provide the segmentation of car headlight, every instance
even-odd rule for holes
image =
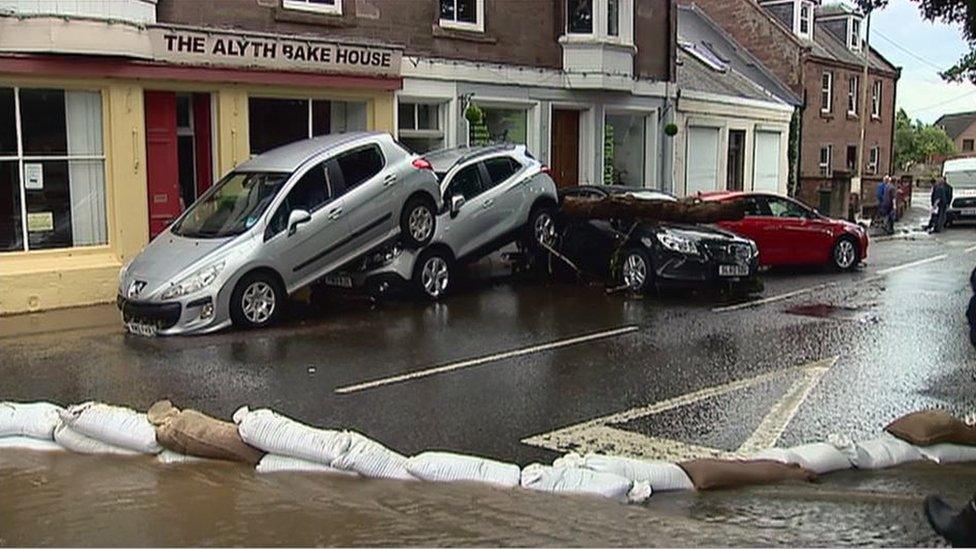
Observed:
[[[665,230],[656,234],[658,241],[667,249],[676,252],[692,255],[699,255],[699,250],[697,244],[697,240],[689,237]]]
[[[225,261],[220,261],[197,271],[172,285],[163,292],[161,296],[162,299],[171,299],[195,292],[211,284],[217,277],[225,265]]]

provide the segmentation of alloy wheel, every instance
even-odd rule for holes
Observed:
[[[255,325],[260,325],[268,321],[273,314],[276,306],[276,297],[273,288],[265,282],[261,281],[256,281],[248,286],[245,290],[242,296],[242,310],[247,320]]]
[[[421,276],[421,281],[424,290],[430,297],[437,298],[446,291],[449,284],[449,271],[447,263],[444,259],[438,256],[434,256],[426,260],[423,266]]]
[[[634,290],[642,288],[647,278],[647,266],[643,257],[635,253],[633,253],[627,256],[622,269],[623,281],[626,286]]]
[[[413,209],[410,214],[408,220],[408,225],[411,237],[418,242],[426,242],[429,238],[433,229],[434,221],[433,216],[430,210],[427,206],[421,205]]]
[[[533,233],[537,243],[551,247],[555,239],[555,224],[551,215],[547,212],[542,212],[536,217],[533,229]]]
[[[850,240],[844,239],[838,242],[834,252],[835,262],[838,267],[842,269],[850,268],[854,263],[856,256],[856,252],[854,244]]]

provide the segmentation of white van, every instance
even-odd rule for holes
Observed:
[[[964,221],[976,221],[976,157],[948,160],[944,163],[943,174],[948,182],[953,188],[953,199],[947,212],[947,222]]]

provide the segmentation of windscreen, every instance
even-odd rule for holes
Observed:
[[[188,212],[172,230],[174,234],[192,238],[220,238],[241,234],[254,225],[279,191],[288,177],[287,173],[251,172],[233,172],[220,181],[217,185],[192,205]]]

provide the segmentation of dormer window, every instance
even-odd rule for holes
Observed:
[[[633,39],[633,0],[565,0],[566,12],[566,35],[570,37],[585,37],[613,43],[631,44]]]
[[[856,17],[850,17],[848,26],[849,30],[849,48],[853,51],[859,51],[861,44],[861,20]]]
[[[813,6],[812,2],[805,1],[801,1],[799,5],[797,27],[797,35],[803,38],[812,38],[813,24]]]

